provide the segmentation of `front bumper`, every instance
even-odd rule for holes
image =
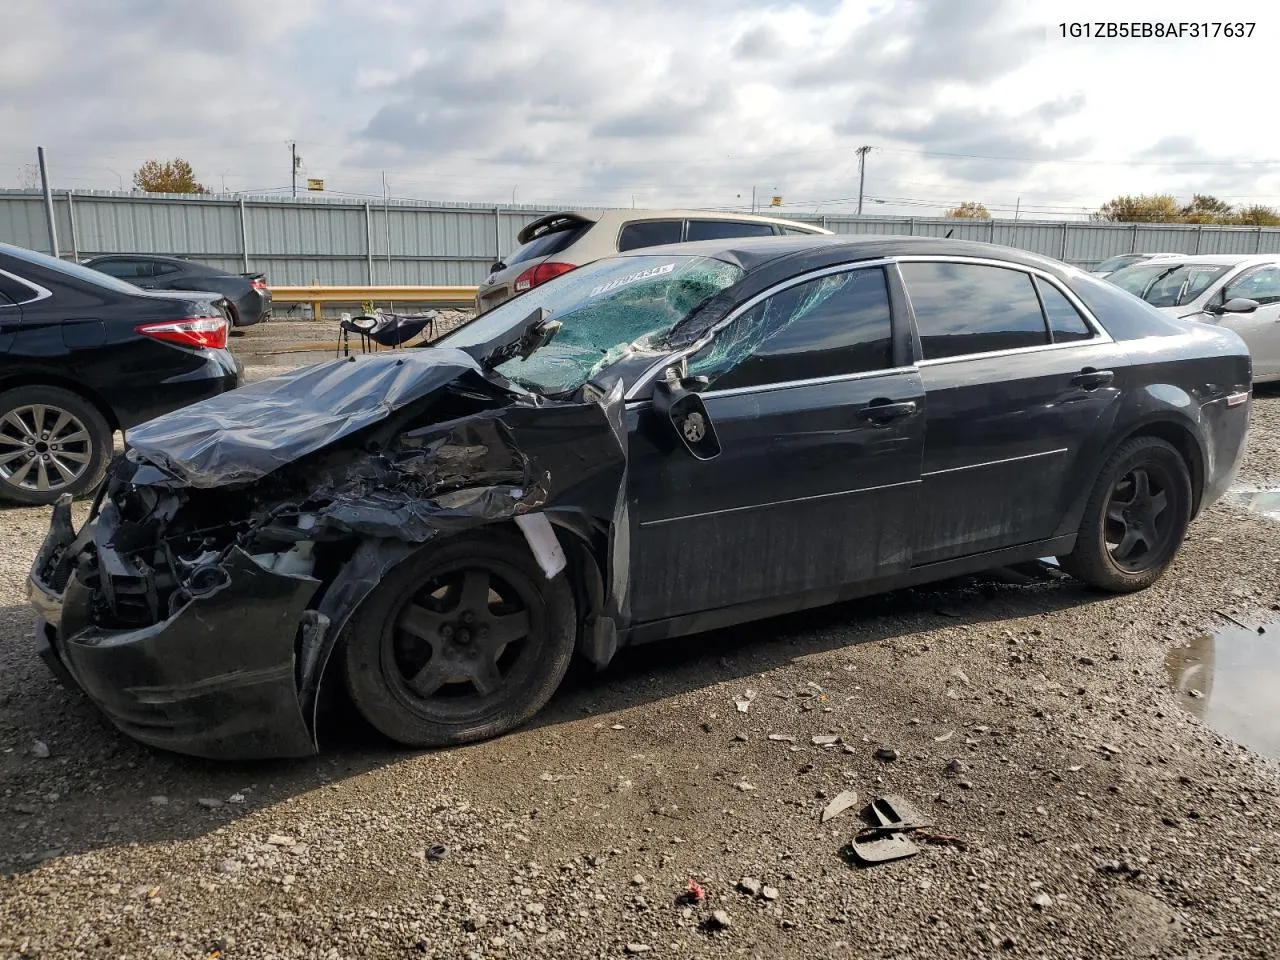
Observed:
[[[120,730],[143,743],[181,753],[216,759],[251,759],[305,756],[317,748],[301,709],[296,663],[297,638],[303,614],[320,581],[311,578],[271,572],[237,547],[224,564],[229,581],[206,596],[190,599],[171,616],[151,626],[124,630],[100,628],[92,623],[93,592],[72,573],[60,591],[48,582],[48,560],[67,531],[55,516],[50,535],[29,575],[28,594],[37,612],[36,650],[60,680],[79,687]]]

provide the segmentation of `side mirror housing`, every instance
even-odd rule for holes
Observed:
[[[720,456],[721,448],[714,427],[704,402],[694,389],[703,389],[708,385],[705,376],[679,379],[660,379],[655,383],[651,402],[653,412],[662,422],[664,427],[691,455],[700,460],[710,460]]]
[[[1252,313],[1258,309],[1259,303],[1255,300],[1247,298],[1235,297],[1222,304],[1219,309],[1221,313],[1241,314]]]

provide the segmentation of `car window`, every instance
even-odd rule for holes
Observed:
[[[872,371],[890,367],[892,358],[892,329],[890,305],[884,270],[878,267],[858,269],[821,277],[787,288],[748,309],[715,335],[711,343],[689,359],[690,374],[708,376],[718,390]]]
[[[37,291],[26,285],[0,272],[0,295],[7,299],[7,304],[0,300],[0,305],[16,305],[33,300],[39,295]]]
[[[1103,260],[1092,269],[1097,272],[1113,272],[1137,262],[1143,259],[1142,255],[1130,254],[1125,254],[1116,256]]]
[[[174,264],[159,262],[152,262],[154,275],[158,276],[180,273],[180,267]]]
[[[1040,294],[1053,342],[1057,343],[1079,341],[1092,338],[1095,334],[1081,315],[1061,291],[1047,281],[1035,279],[1035,284]]]
[[[1142,294],[1143,299],[1157,307],[1181,306],[1194,300],[1228,270],[1228,266],[1208,265],[1184,265],[1167,269],[1150,284]]]
[[[154,276],[154,267],[151,262],[136,260],[109,260],[94,265],[93,269],[111,276],[121,279],[127,279],[148,278]]]
[[[1030,275],[1019,270],[980,265],[943,262],[905,262],[900,267],[914,312],[925,361],[993,351],[1044,345],[1049,342],[1048,332]]]
[[[502,261],[508,266],[530,260],[548,256],[562,251],[572,244],[590,228],[591,224],[584,223],[540,236],[519,247]]]
[[[61,279],[108,289],[131,296],[138,296],[138,289],[123,281],[83,265],[60,259],[35,251],[0,242],[0,255],[15,266],[9,269],[13,272],[26,272],[23,265],[38,269],[31,274],[34,282],[43,282],[36,279],[41,273],[54,273]]]
[[[785,235],[790,236],[815,236],[816,234],[812,231],[794,227],[783,227],[781,232]]]
[[[771,224],[720,220],[689,220],[686,240],[690,241],[776,235],[775,227]]]
[[[1262,304],[1270,304],[1280,302],[1280,265],[1266,265],[1253,268],[1228,283],[1223,293],[1223,302],[1235,298],[1247,298]]]
[[[619,253],[635,249],[664,244],[681,242],[683,221],[677,220],[648,220],[624,224],[619,234],[618,245]]]

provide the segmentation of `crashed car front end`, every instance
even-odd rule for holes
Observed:
[[[130,452],[117,458],[85,525],[73,529],[69,499],[56,506],[49,535],[32,568],[28,592],[39,616],[37,645],[54,672],[82,689],[122,731],[147,744],[204,757],[242,759],[313,754],[321,680],[345,622],[388,570],[437,536],[510,520],[534,529],[564,509],[607,539],[620,505],[625,456],[619,390],[595,402],[555,401],[530,393],[482,367],[462,351],[431,349],[320,364],[178,411],[130,433]]]

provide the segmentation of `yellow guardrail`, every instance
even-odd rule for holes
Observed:
[[[313,319],[320,319],[322,304],[346,304],[359,305],[365,303],[379,304],[400,302],[438,306],[470,307],[474,305],[477,287],[473,286],[271,286],[272,303],[307,303],[311,305]]]

